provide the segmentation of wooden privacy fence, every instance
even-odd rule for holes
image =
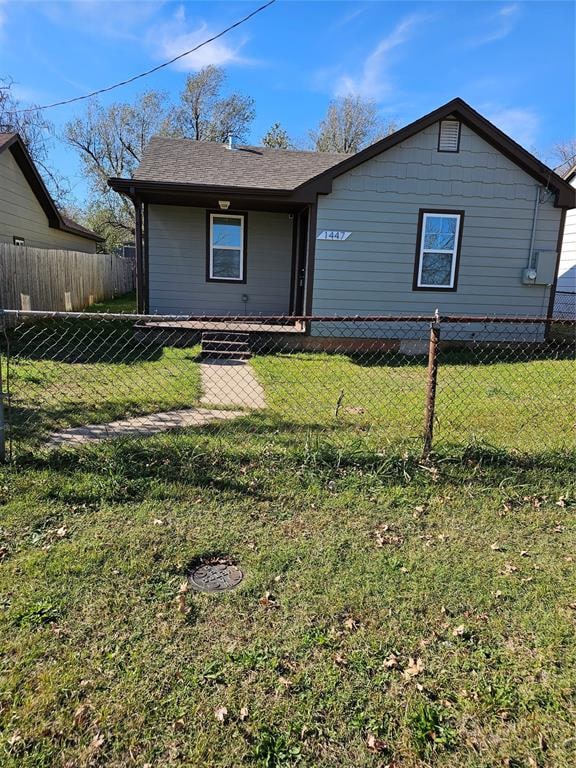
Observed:
[[[134,268],[132,260],[112,254],[88,253],[56,249],[43,249],[0,243],[0,309],[27,310],[69,311],[82,309],[94,302],[111,298],[130,292],[134,287]]]

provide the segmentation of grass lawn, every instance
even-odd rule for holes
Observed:
[[[195,406],[200,399],[200,375],[197,361],[199,346],[183,348],[164,346],[151,334],[135,339],[132,321],[106,321],[95,323],[87,319],[71,323],[59,320],[25,326],[14,332],[11,342],[12,357],[10,369],[10,382],[14,446],[16,450],[32,446],[45,439],[49,432],[62,428],[98,423],[160,411]],[[4,360],[4,380],[6,380],[6,368]]]
[[[112,299],[102,301],[92,304],[83,311],[92,313],[97,312],[122,313],[135,314],[136,312],[136,294],[135,290],[129,293]]]
[[[531,360],[518,360],[510,350],[464,350],[448,349],[442,352],[438,379],[435,434],[438,442],[483,440],[498,446],[525,451],[533,451],[552,448],[574,448],[574,424],[572,404],[576,401],[576,367],[571,349],[568,355],[559,354],[557,359],[533,356]],[[399,439],[415,445],[421,441],[427,374],[424,358],[403,357],[395,353],[390,355],[361,355],[357,356],[314,354],[273,355],[256,358],[253,365],[266,391],[270,411],[277,419],[302,427],[329,426],[348,437],[350,433],[361,435],[373,445],[394,445]],[[340,397],[342,401],[336,418],[336,408]]]
[[[243,434],[239,423],[234,439],[226,440],[216,430],[93,446],[0,470],[1,540],[0,589],[3,611],[1,622],[0,763],[5,768],[92,766],[307,766],[311,768],[380,766],[541,767],[567,768],[575,764],[576,484],[573,453],[542,455],[538,462],[476,447],[441,454],[425,467],[406,454],[366,452],[363,441],[341,450],[315,436],[291,448],[270,440],[270,433]],[[179,591],[192,563],[223,552],[243,569],[246,578],[236,590],[218,596]],[[185,612],[178,611],[178,594],[184,594]]]

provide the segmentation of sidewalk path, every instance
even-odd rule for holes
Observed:
[[[66,445],[73,446],[101,440],[123,437],[141,437],[176,428],[193,427],[200,427],[215,421],[233,419],[243,414],[239,411],[231,411],[206,409],[202,408],[191,408],[178,410],[162,412],[115,421],[104,424],[89,425],[61,430],[50,435],[47,444],[48,449]]]
[[[249,363],[242,361],[208,359],[204,362],[200,363],[202,388],[203,392],[201,403],[212,406],[239,406],[252,409],[265,408],[265,397],[263,388],[256,379]]]

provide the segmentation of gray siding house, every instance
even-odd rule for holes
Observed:
[[[431,314],[438,307],[443,314],[549,316],[553,305],[564,216],[575,204],[575,189],[464,102],[458,98],[352,156],[225,145],[167,138],[153,138],[133,179],[110,179],[110,187],[134,200],[137,228],[138,310],[164,314],[273,316]]]
[[[94,253],[98,242],[102,242],[102,238],[64,215],[60,212],[45,186],[20,136],[15,133],[0,133],[0,242],[40,248],[60,249]]]

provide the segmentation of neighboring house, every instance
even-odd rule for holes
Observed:
[[[19,135],[15,133],[0,133],[0,242],[43,248],[63,249],[85,252],[96,252],[96,243],[104,241],[98,235],[63,215],[57,208]]]
[[[566,214],[558,275],[557,290],[555,299],[554,316],[561,317],[576,318],[576,210],[570,210]],[[576,165],[574,165],[563,178],[572,185],[576,189]]]
[[[156,313],[278,315],[381,315],[400,313],[432,314],[437,307],[443,314],[547,316],[551,312],[564,212],[575,206],[575,192],[571,186],[464,102],[458,98],[352,156],[214,144],[173,138],[153,138],[133,179],[109,179],[110,187],[134,200],[137,236],[138,310]]]

